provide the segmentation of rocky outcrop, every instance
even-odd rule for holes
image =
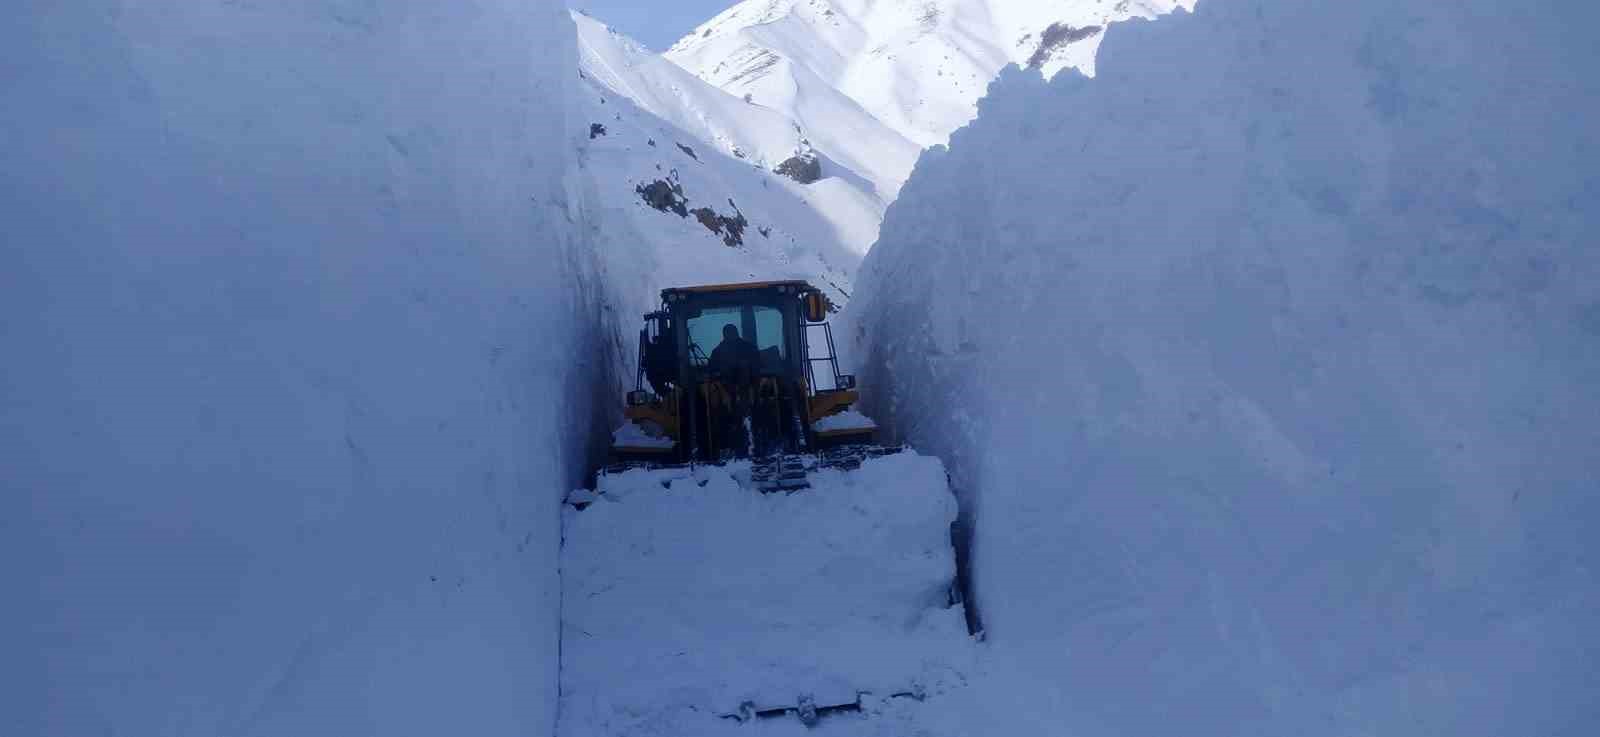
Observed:
[[[647,205],[661,212],[669,212],[685,218],[693,215],[697,221],[718,237],[730,248],[744,245],[743,235],[749,223],[732,199],[727,202],[733,210],[733,215],[724,215],[707,206],[691,210],[687,208],[688,199],[674,172],[671,178],[636,186],[636,192]],[[771,229],[762,229],[762,236],[767,236]]]
[[[649,184],[636,186],[636,191],[646,204],[659,211],[666,212],[672,212],[682,217],[688,217],[687,199],[680,184],[675,181],[657,180]]]
[[[783,175],[803,184],[811,184],[823,178],[820,160],[814,152],[807,151],[796,155],[779,164],[774,170],[777,174]]]
[[[1053,23],[1041,34],[1039,47],[1030,58],[1028,62],[1028,68],[1039,68],[1048,62],[1057,49],[1095,36],[1103,30],[1102,26],[1094,25],[1078,28],[1060,23]]]
[[[743,234],[749,223],[732,199],[727,201],[734,211],[734,216],[721,215],[710,208],[700,208],[690,211],[700,223],[713,233],[721,237],[726,246],[735,247],[743,245]]]

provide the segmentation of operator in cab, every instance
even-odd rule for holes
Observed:
[[[732,323],[723,327],[723,340],[713,351],[708,360],[707,370],[724,388],[725,411],[720,414],[721,421],[715,423],[719,446],[741,456],[752,450],[752,437],[748,426],[753,402],[755,378],[759,368],[759,352],[753,344],[740,336],[738,328]]]
[[[741,337],[738,328],[733,324],[726,324],[723,329],[723,339],[710,355],[707,368],[714,374],[719,375],[724,382],[738,385],[749,384],[760,368],[760,354],[755,345]]]

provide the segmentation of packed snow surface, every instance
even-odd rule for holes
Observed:
[[[555,2],[541,1],[53,2],[10,3],[0,30],[0,167],[7,179],[0,191],[0,576],[8,583],[0,609],[0,731],[16,737],[286,735],[547,735],[554,727],[557,683],[559,498],[584,475],[595,374],[573,358],[598,354],[593,276],[570,228],[563,87],[577,76],[571,25]]]
[[[1600,636],[1595,533],[1600,515],[1600,150],[1593,133],[1600,111],[1599,7],[1592,2],[1401,4],[1377,0],[1206,0],[1194,12],[1110,27],[1093,78],[1011,70],[993,87],[976,121],[923,160],[888,215],[850,307],[871,414],[904,439],[946,460],[973,527],[975,601],[1015,696],[990,733],[1090,735],[1591,735],[1600,721]]]
[[[834,730],[903,726],[910,693],[931,703],[960,686],[974,666],[962,606],[949,604],[955,568],[949,533],[957,509],[938,459],[905,452],[867,461],[854,472],[821,469],[809,475],[810,488],[791,494],[762,494],[747,487],[748,464],[602,474],[589,507],[565,513],[563,557],[562,737],[711,734],[744,728],[720,715],[736,714],[745,701],[761,708],[789,705],[808,693],[821,704],[851,702],[865,692],[867,711],[832,721]]]

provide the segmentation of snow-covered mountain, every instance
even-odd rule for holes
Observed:
[[[976,103],[1000,69],[1012,63],[1041,69],[1047,77],[1070,66],[1092,75],[1095,53],[1107,24],[1134,17],[1149,17],[1194,5],[1193,0],[746,0],[714,18],[674,45],[664,56],[716,86],[804,123],[812,138],[848,150],[865,149],[864,156],[891,172],[909,173],[902,149],[870,148],[879,141],[859,141],[856,120],[862,112],[917,147],[939,144],[976,115]]]
[[[699,79],[694,74],[595,19],[575,12],[583,70],[588,78],[632,100],[636,105],[730,155],[772,169],[795,156],[817,156],[824,176],[848,180],[856,188],[886,201],[892,198],[921,149],[860,109],[837,111],[815,117],[816,127],[784,111],[741,98]]]
[[[732,155],[772,168],[806,148],[805,137],[791,119],[777,111],[749,104],[709,84],[639,44],[635,40],[582,13],[574,12],[583,75],[593,83],[625,96],[643,110]]]

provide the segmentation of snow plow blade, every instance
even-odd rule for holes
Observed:
[[[949,535],[957,507],[941,462],[900,447],[856,446],[813,455],[790,454],[757,461],[654,467],[636,464],[608,469],[597,478],[596,488],[572,497],[563,532],[562,736],[566,737],[682,734],[713,735],[773,719],[793,719],[807,726],[838,720],[869,719],[885,701],[931,697],[958,681],[972,654],[964,608],[955,592],[956,565]]]

